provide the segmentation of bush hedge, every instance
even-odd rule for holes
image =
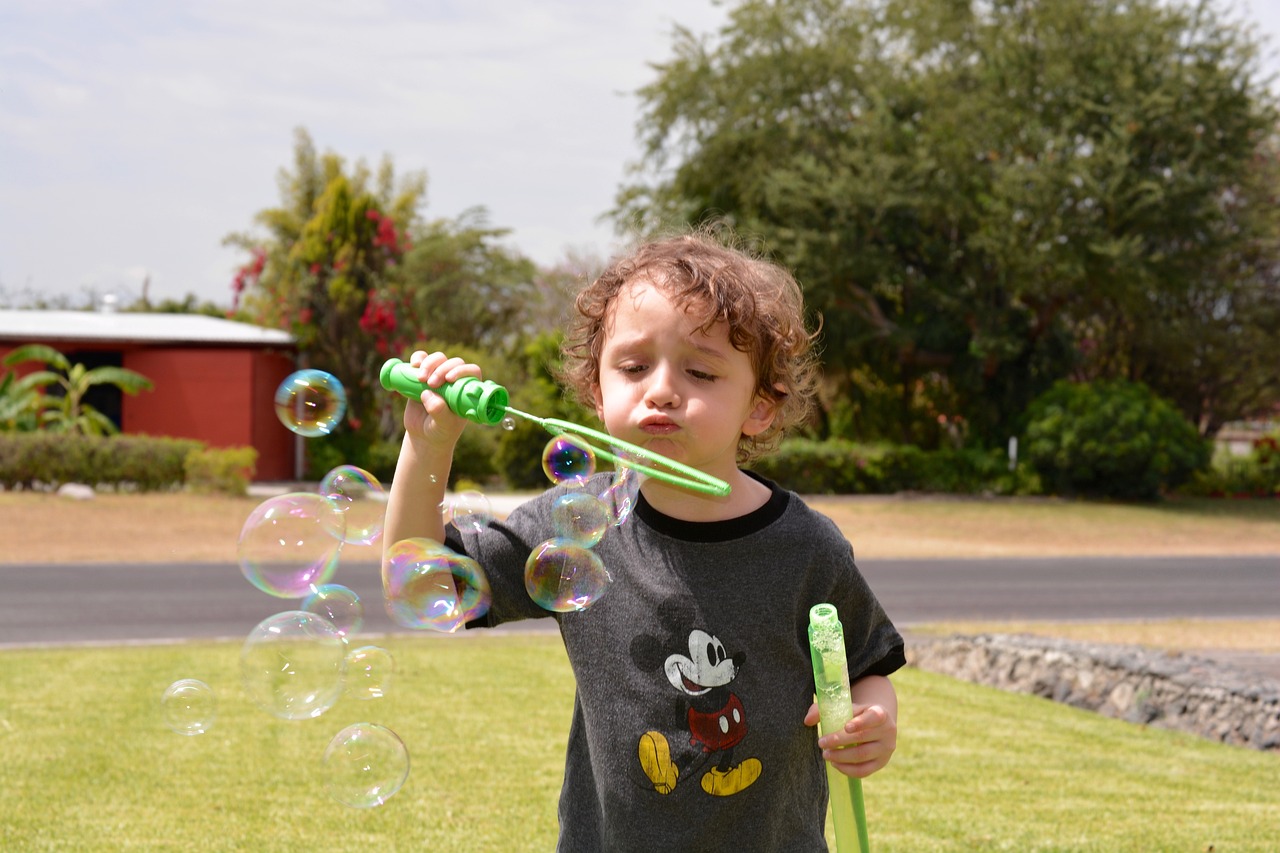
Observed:
[[[1207,467],[1213,452],[1209,441],[1171,404],[1140,383],[1118,380],[1087,383],[1060,381],[1028,407],[1025,435],[1026,459],[1041,477],[1046,488],[1060,495],[1137,500],[1152,500],[1179,486]]]
[[[32,488],[73,482],[143,491],[155,491],[179,488],[185,483],[185,462],[188,454],[205,446],[197,440],[135,435],[116,435],[104,437],[37,431],[37,432],[0,432],[0,485],[7,489]]]
[[[1037,491],[1037,483],[1025,469],[1010,471],[1006,453],[1002,450],[950,449],[927,451],[910,445],[864,444],[843,440],[787,439],[774,454],[753,463],[752,469],[785,487],[804,494],[888,494],[905,491],[959,494],[1025,494]]]

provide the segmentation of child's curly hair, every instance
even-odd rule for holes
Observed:
[[[703,232],[646,242],[631,253],[614,259],[603,273],[575,297],[577,314],[562,344],[561,380],[578,401],[591,407],[599,380],[600,360],[609,310],[618,294],[632,282],[642,278],[667,292],[674,302],[698,320],[698,328],[705,331],[720,320],[728,324],[730,344],[751,357],[759,396],[775,405],[777,413],[769,429],[758,435],[740,437],[737,456],[740,464],[750,462],[777,446],[787,429],[803,422],[809,415],[817,385],[818,365],[813,343],[816,334],[806,328],[802,291],[792,275],[780,266],[723,244]]]

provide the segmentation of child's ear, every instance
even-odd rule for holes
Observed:
[[[603,399],[601,389],[598,382],[592,386],[592,395],[595,407],[597,417],[602,423],[604,420]]]
[[[772,401],[758,395],[754,406],[741,428],[742,435],[753,436],[761,434],[769,428],[777,415],[778,405]]]

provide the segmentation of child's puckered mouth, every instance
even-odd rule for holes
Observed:
[[[671,418],[660,415],[651,415],[642,419],[639,424],[640,429],[647,434],[660,436],[670,434],[679,430],[681,428]]]

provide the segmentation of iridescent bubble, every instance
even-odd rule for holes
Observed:
[[[612,480],[606,487],[600,498],[611,513],[613,526],[620,526],[629,518],[638,501],[642,476],[632,468],[620,466],[616,471]]]
[[[314,369],[304,369],[289,375],[276,390],[274,402],[277,415],[285,427],[297,434],[307,437],[313,437],[330,434],[340,423],[346,409],[346,392],[340,381],[330,373]]]
[[[345,516],[346,524],[344,540],[348,544],[371,545],[380,538],[383,527],[387,498],[386,491],[374,475],[358,466],[342,465],[330,470],[322,480],[319,487],[319,493],[333,500]]]
[[[600,540],[609,526],[613,523],[613,517],[609,508],[597,496],[581,491],[575,491],[563,494],[555,500],[552,509],[552,522],[557,537],[572,541],[587,548],[594,547]]]
[[[283,719],[296,720],[318,717],[332,707],[342,694],[345,665],[346,643],[335,627],[324,618],[306,611],[294,610],[276,614],[262,621],[249,634],[241,650],[241,674],[246,693],[265,711]]]
[[[362,700],[381,698],[386,695],[395,669],[394,659],[387,649],[374,645],[367,645],[350,650],[346,657],[346,688],[348,693]]]
[[[392,620],[403,627],[448,632],[455,631],[487,612],[491,599],[491,593],[487,579],[477,563],[430,539],[414,538],[395,543],[386,553],[383,570],[383,584],[386,609]]]
[[[526,562],[525,571],[525,583],[528,594],[542,608],[557,612],[571,612],[585,609],[595,603],[606,590],[611,579],[603,564],[592,550],[568,539],[555,538],[547,541],[534,548]]]
[[[513,431],[516,427],[516,422],[514,418],[510,416],[507,416],[502,419],[501,424],[502,429],[509,431]]]
[[[331,579],[336,568],[345,533],[345,515],[331,499],[315,493],[294,492],[270,498],[256,507],[242,527],[238,545],[238,558],[242,573],[254,586],[271,595],[283,598],[302,598]]]
[[[481,492],[471,490],[461,492],[453,497],[449,505],[451,520],[459,529],[477,532],[493,523],[495,517],[490,500]]]
[[[340,635],[347,639],[359,631],[363,624],[364,616],[363,602],[355,592],[346,586],[330,583],[316,587],[312,593],[304,599],[300,609],[323,617],[333,625]]]
[[[160,701],[165,723],[169,729],[178,734],[192,736],[203,734],[210,729],[216,717],[216,697],[209,685],[199,679],[185,678],[174,682],[164,692]]]
[[[392,730],[374,723],[360,722],[346,727],[335,736],[324,751],[322,765],[326,787],[330,795],[338,802],[354,808],[372,808],[383,804],[401,788],[408,777],[410,766],[409,755],[404,743]]]
[[[596,470],[596,455],[593,449],[582,440],[567,434],[554,436],[545,446],[542,461],[543,470],[552,482],[560,485],[581,486]]]

